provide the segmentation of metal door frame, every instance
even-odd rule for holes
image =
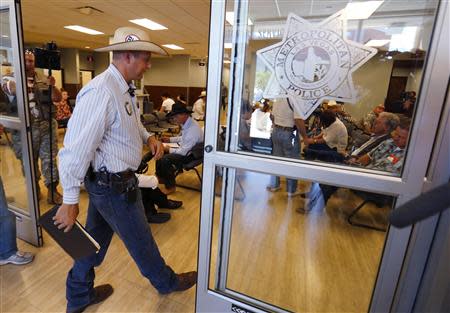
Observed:
[[[32,194],[28,194],[28,212],[13,205],[9,205],[10,210],[16,215],[17,236],[22,239],[36,246],[42,246],[42,232],[38,224],[37,220],[39,216],[39,205],[35,181],[35,171],[33,163],[33,155],[31,129],[29,114],[27,107],[27,95],[25,91],[26,81],[24,58],[22,23],[21,6],[20,1],[8,0],[2,0],[0,10],[9,10],[10,35],[12,50],[14,71],[16,83],[16,93],[18,112],[18,117],[4,116],[0,116],[0,122],[7,128],[18,130],[21,132],[21,137],[23,160],[25,174],[26,190]]]
[[[413,121],[408,147],[408,151],[402,177],[395,177],[369,170],[358,170],[336,165],[320,165],[306,161],[280,160],[255,154],[222,152],[216,150],[220,102],[220,87],[222,72],[225,1],[211,1],[211,10],[207,102],[210,104],[207,109],[205,129],[205,146],[213,146],[212,152],[205,154],[203,170],[203,186],[199,242],[199,273],[196,308],[200,312],[231,312],[231,303],[256,312],[284,310],[260,302],[257,307],[236,298],[228,291],[220,292],[208,289],[210,273],[210,256],[212,240],[212,223],[214,203],[214,183],[216,166],[221,166],[264,173],[273,173],[277,175],[322,182],[327,184],[359,189],[397,196],[396,206],[400,205],[420,194],[424,187],[423,183],[431,157],[433,146],[440,143],[435,141],[441,114],[446,94],[450,69],[448,65],[449,45],[448,21],[449,17],[448,1],[442,1],[439,6],[422,78],[417,107]],[[401,229],[390,227],[388,232],[369,311],[390,311],[401,295],[400,289],[406,278],[402,273],[412,235],[412,227]],[[221,245],[225,248],[217,253],[223,258],[217,261],[223,265],[227,257],[230,232],[230,217],[233,209],[232,196],[232,187],[223,194],[225,206],[221,208]],[[233,59],[235,51],[242,51],[247,44],[234,35],[230,81],[240,82],[244,59]],[[233,108],[230,103],[241,103],[241,93],[238,86],[230,96],[229,111],[239,110],[240,104]],[[419,225],[415,229],[422,228],[421,236],[432,236],[435,226],[431,222],[423,227]],[[249,2],[236,0],[236,7],[245,7],[239,13],[241,20],[246,20],[246,8]],[[229,148],[236,147],[236,129],[232,128]],[[228,179],[234,181],[234,169]],[[232,117],[236,120],[239,113],[234,112]],[[410,300],[406,305],[412,305]]]

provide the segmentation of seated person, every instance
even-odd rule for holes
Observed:
[[[385,108],[383,104],[378,104],[380,105],[375,106],[363,119],[361,123],[365,131],[369,133],[372,131],[373,124],[375,120],[379,115],[380,113],[384,112]]]
[[[357,163],[358,158],[366,154],[376,147],[381,143],[390,138],[390,133],[396,128],[399,123],[399,117],[395,114],[387,112],[382,112],[375,121],[373,125],[372,131],[372,135],[370,139],[360,147],[353,151],[347,163],[352,164]],[[338,187],[320,184],[320,188],[323,194],[324,203],[326,204],[329,199],[334,192],[338,189]]]
[[[67,126],[67,123],[72,114],[70,105],[69,104],[68,99],[68,95],[67,91],[63,90],[61,90],[61,94],[62,98],[60,102],[54,103],[56,108],[56,115],[55,117],[58,123],[58,125],[63,126]]]
[[[305,138],[305,144],[309,145],[305,150],[305,158],[310,159],[319,159],[323,161],[329,161],[333,162],[338,161],[342,161],[344,156],[348,141],[347,129],[343,123],[338,119],[333,111],[329,110],[326,110],[321,113],[320,118],[323,128],[322,133],[311,138]]]
[[[344,111],[344,103],[333,101],[335,100],[330,100],[327,105],[327,108],[331,110],[335,113],[337,118],[342,121],[347,130],[348,137],[348,141],[350,144],[359,146],[370,138],[370,133],[366,133],[366,131],[353,119],[351,115]]]
[[[169,93],[168,92],[164,92],[161,97],[162,101],[163,101],[159,112],[163,112],[167,113],[171,111],[172,109],[173,104],[175,103],[173,99],[171,98]]]
[[[351,154],[351,160],[348,162],[350,163],[357,160],[355,159],[367,153],[377,146],[382,142],[390,137],[390,133],[398,126],[399,122],[399,117],[395,114],[387,112],[381,112],[375,120],[372,128],[371,135],[370,139],[363,144],[359,147],[354,147],[353,151]]]
[[[170,213],[160,212],[157,211],[155,205],[157,205],[159,209],[176,209],[182,206],[182,201],[171,200],[157,187],[158,181],[155,176],[143,175],[138,175],[139,185],[141,192],[146,218],[149,223],[163,223],[169,220],[171,217]]]
[[[193,111],[189,111],[181,102],[175,102],[170,113],[166,116],[181,126],[182,136],[167,138],[162,138],[162,142],[178,143],[179,147],[175,148],[173,147],[165,146],[165,155],[156,162],[156,175],[161,183],[165,184],[168,193],[175,191],[175,178],[178,171],[182,170],[183,164],[190,162],[193,157],[190,153],[193,147],[197,144],[203,142],[203,132],[198,124],[190,115]]]
[[[368,153],[358,158],[357,162],[367,168],[390,172],[395,174],[400,175],[403,164],[406,145],[409,133],[410,121],[408,118],[401,118],[398,126],[391,134],[392,138],[385,141]]]

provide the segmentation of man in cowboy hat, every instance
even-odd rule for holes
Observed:
[[[116,29],[112,44],[96,51],[113,51],[113,60],[108,69],[88,83],[78,94],[75,109],[69,122],[64,142],[64,147],[59,154],[59,167],[63,192],[63,203],[59,208],[54,218],[55,224],[66,232],[71,229],[78,215],[80,185],[83,180],[89,195],[86,229],[101,246],[98,253],[76,261],[68,274],[66,285],[67,312],[83,312],[89,305],[101,302],[113,293],[112,285],[107,284],[94,287],[94,268],[102,263],[114,233],[118,234],[142,273],[161,294],[185,290],[196,284],[197,272],[177,274],[167,265],[161,255],[146,220],[141,196],[134,171],[139,167],[142,155],[142,143],[146,143],[158,159],[164,154],[162,144],[146,131],[140,121],[132,80],[139,80],[150,67],[151,54],[168,55],[165,50],[149,40],[148,34],[139,29],[128,27]]]
[[[179,147],[175,148],[167,146],[164,148],[166,154],[159,160],[156,163],[156,175],[160,182],[164,183],[168,194],[175,191],[175,180],[176,172],[182,169],[183,164],[190,162],[193,157],[191,153],[193,148],[197,145],[203,143],[203,132],[198,123],[189,115],[193,112],[189,110],[181,103],[177,101],[173,106],[171,112],[167,114],[167,118],[171,119],[182,127],[182,136],[167,138],[163,138],[163,142],[178,143]]]

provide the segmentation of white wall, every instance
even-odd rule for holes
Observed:
[[[61,54],[61,66],[64,70],[64,82],[67,84],[79,84],[79,68],[80,70],[79,61],[78,49],[69,48],[67,49],[62,49]]]
[[[204,88],[206,87],[207,77],[207,66],[200,66],[199,63],[202,60],[196,59],[192,59],[190,60],[189,73],[189,87],[199,87]]]
[[[387,95],[393,63],[392,60],[385,59],[381,62],[379,55],[377,54],[361,67],[352,74],[354,86],[357,94],[357,102],[354,104],[345,104],[345,110],[353,116],[353,118],[357,120],[362,118],[377,105],[384,102]]]
[[[79,62],[80,70],[94,70],[95,68],[95,62],[94,53],[92,52],[80,50],[79,53]],[[90,62],[88,61],[88,57],[92,57],[94,61]]]
[[[163,58],[153,58],[151,69],[146,72],[144,76],[144,85],[150,85],[180,87],[197,87],[206,88],[207,66],[199,66],[199,59],[190,59],[190,56],[180,55]]]
[[[408,77],[406,88],[406,91],[414,91],[418,92],[419,90],[421,80],[422,76],[422,67],[413,70],[406,68],[395,68],[392,73],[392,76],[403,77]]]
[[[189,56],[170,56],[172,57],[160,58],[152,58],[152,64],[151,69],[146,72],[144,76],[144,85],[169,86],[189,86]]]
[[[94,61],[95,65],[94,70],[94,75],[96,76],[98,75],[107,69],[110,63],[110,53],[100,52],[95,52],[94,55]]]

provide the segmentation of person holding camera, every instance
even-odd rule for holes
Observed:
[[[31,122],[31,127],[33,154],[37,182],[38,182],[41,174],[38,165],[38,159],[40,159],[42,171],[48,191],[47,196],[47,202],[50,204],[62,204],[62,196],[57,190],[59,178],[56,160],[57,150],[57,121],[53,118],[54,110],[54,106],[53,102],[57,102],[61,101],[61,92],[55,85],[55,79],[51,76],[47,77],[46,80],[42,79],[35,70],[35,54],[30,50],[25,50],[25,63],[27,83],[28,104]],[[11,106],[17,106],[14,76],[2,80],[2,88],[11,100]],[[21,135],[21,131],[12,131],[12,146],[16,156],[22,163],[23,168],[23,159]],[[49,90],[49,86],[52,86],[51,99],[48,95]],[[39,184],[37,183],[38,192],[38,198],[40,195]],[[49,120],[53,121],[50,128]]]
[[[100,245],[100,251],[75,262],[67,277],[66,285],[67,313],[82,312],[89,306],[103,301],[113,293],[113,288],[109,283],[94,287],[95,268],[103,262],[114,233],[120,237],[141,272],[161,294],[187,290],[196,284],[197,271],[176,274],[165,262],[154,239],[145,217],[144,207],[136,173],[142,158],[143,143],[148,145],[157,160],[164,153],[162,144],[153,135],[149,134],[141,123],[132,81],[142,79],[145,71],[150,68],[152,54],[168,55],[164,49],[150,41],[148,34],[140,29],[132,27],[121,27],[116,30],[111,45],[95,50],[99,52],[112,51],[112,64],[102,73],[98,75],[79,91],[75,107],[65,135],[64,146],[59,153],[59,167],[63,192],[63,203],[53,218],[58,228],[68,231],[73,227],[79,212],[79,204],[80,185],[83,180],[89,196],[86,229]]]

